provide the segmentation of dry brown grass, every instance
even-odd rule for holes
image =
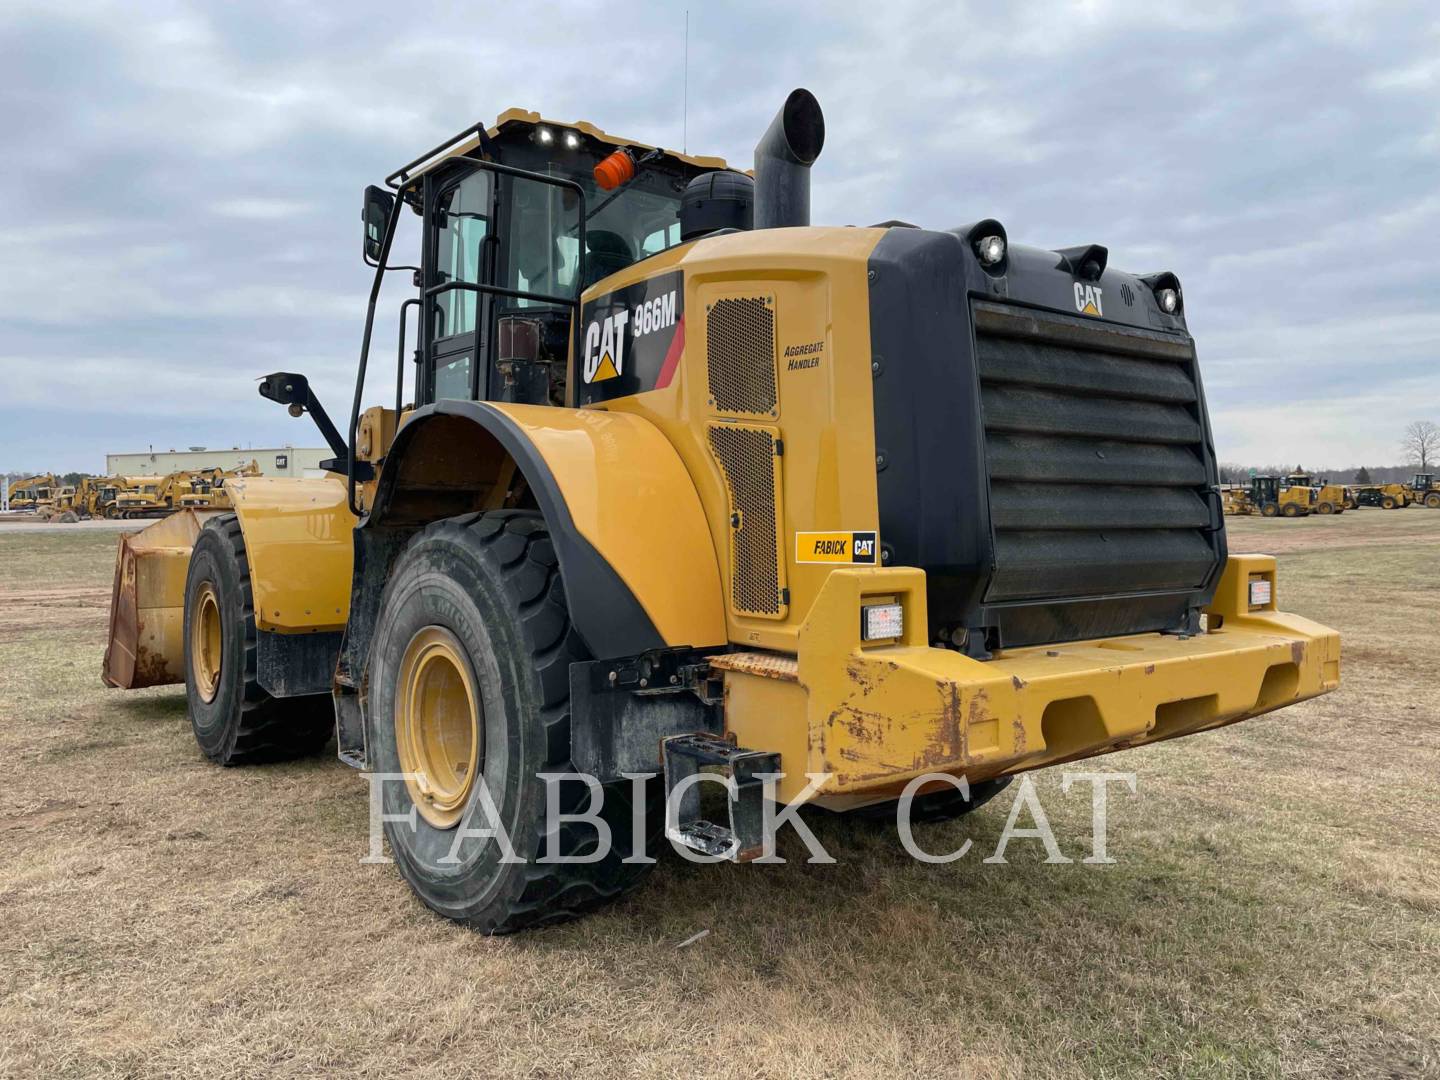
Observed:
[[[504,939],[485,939],[429,915],[390,867],[364,866],[366,806],[362,781],[332,758],[261,769],[217,770],[199,757],[177,688],[123,694],[99,686],[112,533],[0,534],[0,900],[0,1073],[84,1076],[398,1074],[569,1076],[820,1076],[1409,1075],[1440,1070],[1440,728],[1437,703],[1440,512],[1364,510],[1335,520],[1231,522],[1234,550],[1282,550],[1282,604],[1345,632],[1345,685],[1335,695],[1237,727],[1108,759],[1139,774],[1139,794],[1112,797],[1111,867],[1043,865],[1036,841],[1015,841],[1008,866],[984,865],[1011,804],[1008,792],[966,822],[916,829],[933,851],[973,838],[977,851],[949,867],[912,863],[888,830],[818,816],[813,824],[840,865],[702,868],[672,860],[626,903],[575,925]],[[1061,794],[1058,771],[1039,775],[1040,793],[1067,855],[1088,852],[1088,793]],[[674,946],[702,928],[712,933],[684,951]]]

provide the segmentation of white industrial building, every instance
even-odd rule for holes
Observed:
[[[296,477],[324,475],[319,462],[334,456],[328,448],[284,447],[215,449],[202,447],[191,447],[184,450],[150,450],[134,453],[115,453],[106,455],[106,475],[137,476],[162,476],[178,471],[218,467],[227,470],[239,470],[254,460],[262,475]]]

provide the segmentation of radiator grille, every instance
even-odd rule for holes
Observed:
[[[996,569],[985,598],[991,603],[1196,589],[1203,584],[1214,563],[1205,434],[1193,353],[1188,343],[1148,332],[1087,325],[1084,321],[981,302],[975,305],[976,349],[988,467]]]
[[[715,409],[720,413],[773,416],[777,408],[777,379],[775,345],[775,320],[773,303],[768,297],[720,298],[707,311],[707,361],[710,398]]]
[[[714,424],[708,429],[711,449],[725,476],[731,517],[730,568],[732,607],[737,613],[775,617],[783,615],[784,606],[780,536],[780,458],[776,453],[776,435],[772,429],[733,424]]]

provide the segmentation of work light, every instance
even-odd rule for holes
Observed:
[[[994,266],[1001,262],[1005,256],[1006,244],[1004,237],[997,235],[989,235],[980,239],[975,245],[978,258],[984,266]]]
[[[1167,314],[1174,314],[1178,311],[1180,300],[1178,290],[1174,288],[1162,288],[1156,292],[1158,305]]]

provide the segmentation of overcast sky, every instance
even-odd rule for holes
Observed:
[[[1015,241],[1049,247],[1101,242],[1119,269],[1176,271],[1184,284],[1222,460],[1319,466],[1398,462],[1398,432],[1410,419],[1440,419],[1440,183],[1440,9],[1434,4],[885,3],[693,4],[690,17],[688,148],[747,168],[754,142],[791,87],[811,87],[827,112],[827,146],[813,173],[815,223],[862,225],[895,217],[937,228],[996,216]],[[362,188],[460,128],[518,105],[672,148],[682,144],[683,4],[190,4],[3,1],[0,16],[0,117],[10,208],[0,229],[0,469],[101,470],[107,450],[320,443],[313,427],[256,396],[254,378],[273,370],[305,371],[334,414],[347,413],[370,275],[359,259]],[[376,340],[386,370],[395,339],[388,323]]]

